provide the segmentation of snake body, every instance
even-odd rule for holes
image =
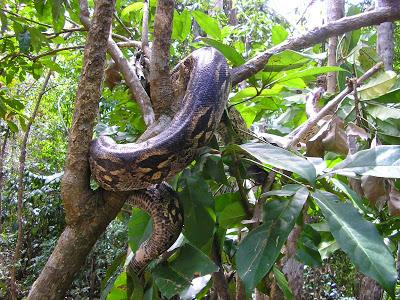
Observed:
[[[174,176],[193,161],[198,149],[206,145],[220,121],[229,93],[231,82],[229,72],[229,68],[223,55],[213,48],[202,48],[195,51],[181,62],[174,70],[171,76],[176,82],[175,90],[176,100],[172,110],[176,112],[167,128],[163,131],[141,143],[116,144],[110,137],[102,136],[92,141],[90,152],[90,162],[92,175],[102,188],[113,191],[132,191],[128,201],[148,212],[153,219],[153,235],[140,246],[130,264],[131,271],[139,272],[146,266],[148,262],[167,250],[175,241],[181,230],[183,219],[182,213],[176,194],[164,181]]]

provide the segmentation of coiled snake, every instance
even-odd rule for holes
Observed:
[[[116,144],[111,138],[102,136],[92,141],[90,152],[91,173],[103,189],[114,191],[132,191],[128,201],[149,213],[153,220],[153,232],[150,238],[141,245],[129,265],[130,271],[140,273],[150,261],[168,249],[175,241],[180,233],[183,223],[183,215],[176,194],[168,184],[162,181],[171,178],[192,162],[199,148],[207,144],[221,118],[228,96],[231,84],[228,66],[223,55],[213,48],[203,48],[195,51],[181,62],[174,70],[171,75],[175,83],[175,91],[176,100],[173,104],[176,113],[168,127],[160,133],[140,143]],[[179,95],[183,90],[183,96]]]

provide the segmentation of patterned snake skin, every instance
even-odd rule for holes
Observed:
[[[169,125],[165,130],[143,142],[138,143],[116,144],[110,137],[102,136],[92,142],[90,152],[91,173],[103,189],[114,191],[133,191],[128,201],[149,213],[153,220],[153,235],[142,244],[136,252],[128,268],[130,272],[140,273],[150,261],[168,249],[176,240],[181,230],[183,222],[183,217],[176,193],[163,181],[171,178],[192,162],[199,148],[206,145],[220,121],[228,96],[231,84],[228,66],[223,55],[213,48],[203,48],[193,52],[175,68],[171,77],[177,84],[175,94],[183,92],[183,97],[177,96],[175,104],[177,112]]]

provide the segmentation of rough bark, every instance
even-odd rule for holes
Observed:
[[[45,93],[51,76],[51,72],[49,72],[45,79],[41,90],[38,97],[33,111],[26,128],[21,145],[20,149],[19,163],[18,180],[17,203],[17,221],[18,225],[17,238],[16,245],[13,258],[13,264],[11,268],[10,275],[11,273],[10,285],[11,295],[12,299],[17,299],[17,283],[16,281],[17,265],[21,256],[21,250],[23,238],[23,206],[24,182],[25,165],[26,159],[27,145],[32,125],[36,117],[37,113],[39,109],[40,103]]]
[[[391,22],[384,22],[378,26],[377,35],[377,51],[384,64],[385,70],[393,70],[394,46],[393,35],[394,37],[394,24]],[[378,8],[381,7],[390,7],[396,5],[395,1],[391,0],[377,0],[376,4]]]
[[[119,69],[124,77],[127,86],[134,97],[139,106],[141,110],[142,115],[146,125],[151,125],[155,120],[154,114],[149,97],[141,84],[139,79],[120,49],[115,41],[110,37],[107,45],[109,53],[117,65]],[[80,11],[81,9],[80,18],[82,23],[87,29],[91,26],[89,18],[89,12],[86,0],[80,0]]]
[[[283,265],[282,271],[286,275],[288,282],[290,288],[293,294],[295,300],[302,300],[302,289],[304,281],[304,275],[303,277],[304,269],[304,265],[295,259],[296,247],[297,241],[300,235],[301,231],[301,227],[296,226],[289,235],[286,247],[287,250]]]
[[[62,182],[61,191],[65,210],[67,225],[60,237],[57,244],[40,275],[33,285],[27,299],[62,299],[94,244],[109,223],[118,213],[126,198],[124,193],[117,194],[100,190],[92,192],[89,185],[90,173],[88,159],[89,147],[92,137],[94,124],[98,109],[98,105],[101,93],[101,84],[105,62],[105,57],[115,1],[105,0],[96,0],[93,19],[84,53],[84,61],[76,99],[75,109],[69,137],[68,152]]]
[[[380,300],[382,296],[383,292],[379,285],[376,284],[376,281],[366,276],[362,275],[360,285],[360,290],[359,294],[357,298],[359,300]]]
[[[3,215],[2,208],[3,210],[2,201],[2,194],[4,179],[4,163],[7,145],[10,131],[8,128],[5,133],[3,141],[0,152],[0,235],[2,232],[2,213]]]
[[[400,4],[399,4],[390,8],[380,8],[353,16],[343,18],[326,25],[316,28],[296,37],[291,38],[276,46],[260,54],[248,61],[243,65],[232,70],[232,84],[235,85],[244,80],[261,71],[272,55],[289,49],[294,50],[300,50],[322,42],[332,36],[337,36],[347,32],[368,26],[379,24],[386,21],[392,21],[400,19]]]
[[[169,114],[171,110],[171,104],[174,97],[172,85],[170,78],[169,59],[169,55],[171,40],[174,7],[175,1],[171,0],[159,0],[157,5],[154,23],[154,37],[152,47],[150,65],[150,74],[149,78],[150,84],[151,99],[156,118],[163,114]]]
[[[327,22],[328,24],[334,21],[338,20],[344,16],[344,0],[327,0]],[[328,41],[328,66],[337,66],[337,55],[336,57],[337,52],[338,40],[338,36],[331,36]],[[329,72],[327,75],[327,93],[336,93],[337,76],[337,72]]]
[[[225,277],[221,259],[221,249],[217,236],[215,235],[213,239],[212,250],[212,257],[215,264],[219,267],[218,271],[213,273],[212,275],[213,281],[213,286],[217,295],[218,295],[218,299],[223,300],[228,300],[230,299],[228,289],[228,284]]]

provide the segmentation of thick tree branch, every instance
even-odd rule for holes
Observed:
[[[272,55],[289,49],[292,50],[300,50],[321,42],[330,37],[340,35],[353,30],[368,26],[375,25],[385,22],[392,21],[400,19],[400,9],[399,5],[390,7],[380,8],[353,16],[343,18],[339,20],[323,26],[314,29],[294,38],[289,39],[282,43],[260,54],[247,62],[243,65],[232,70],[232,74],[233,78],[232,82],[234,85],[250,77],[263,69],[264,66]]]
[[[332,100],[326,105],[316,114],[308,119],[308,120],[292,138],[286,148],[290,148],[296,145],[301,139],[305,135],[317,124],[319,120],[320,120],[327,115],[333,113],[342,100],[349,94],[354,90],[353,85],[348,85],[347,88],[340,93]],[[378,63],[369,70],[364,74],[357,80],[357,86],[361,85],[364,81],[368,79],[374,74],[382,68],[383,63]]]
[[[149,78],[150,84],[151,98],[154,110],[157,117],[170,111],[170,106],[174,96],[172,85],[170,78],[170,70],[168,65],[169,61],[169,55],[171,40],[174,6],[174,0],[159,0],[157,5],[154,26],[154,37],[151,50],[150,69],[150,74]]]
[[[93,129],[98,110],[98,105],[101,94],[101,85],[105,62],[105,56],[115,2],[108,0],[96,0],[92,26],[89,31],[87,44],[85,48],[83,68],[78,88],[74,114],[70,131],[68,152],[61,190],[66,216],[67,226],[59,239],[57,244],[40,275],[32,286],[28,299],[62,299],[73,280],[75,275],[82,265],[95,242],[104,231],[106,227],[120,210],[126,198],[124,193],[118,194],[104,191],[100,189],[94,192],[90,189],[89,181],[90,173],[88,159],[90,142],[92,138]]]
[[[144,0],[143,12],[142,29],[142,37],[141,41],[142,45],[142,49],[145,54],[149,59],[151,55],[150,51],[148,37],[149,33],[148,31],[149,11],[149,2],[148,0]]]
[[[150,99],[140,82],[137,76],[127,60],[113,39],[109,36],[107,47],[109,53],[117,65],[124,77],[126,84],[136,100],[140,107],[142,115],[147,126],[152,124],[155,120],[153,109],[151,105]],[[86,0],[79,0],[81,13],[80,18],[82,23],[87,29],[91,26],[89,18],[89,12]]]

